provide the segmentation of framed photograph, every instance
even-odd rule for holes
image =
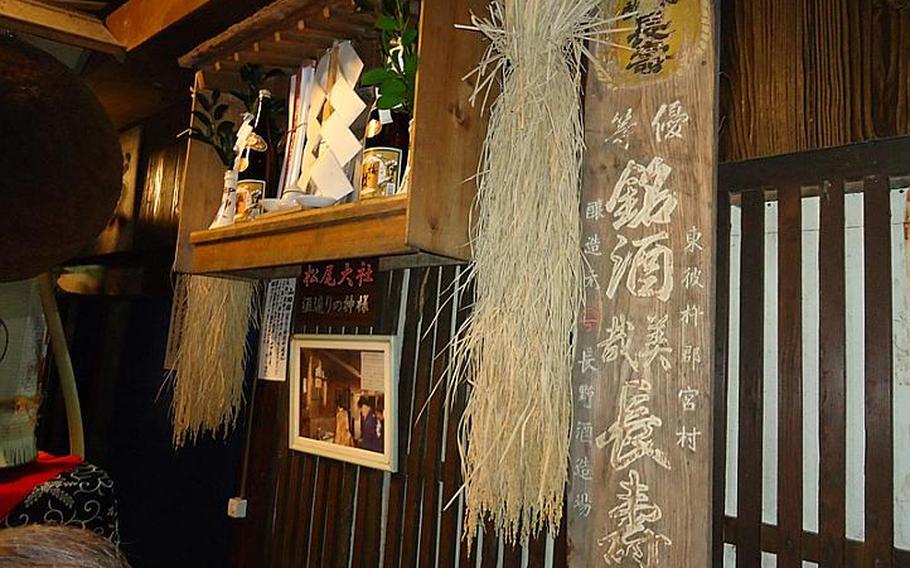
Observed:
[[[291,371],[289,429],[291,449],[392,472],[397,470],[397,403],[398,355],[396,337],[390,336],[294,335],[291,342]]]

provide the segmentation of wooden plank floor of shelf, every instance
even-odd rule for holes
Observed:
[[[281,274],[280,267],[292,266],[311,261],[410,253],[416,251],[407,245],[407,195],[340,205],[323,209],[311,209],[267,218],[223,228],[192,232],[191,239],[193,247],[192,273],[232,272],[239,276],[262,277],[262,269],[269,269],[271,275]]]

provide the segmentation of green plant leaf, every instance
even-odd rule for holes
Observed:
[[[218,135],[226,135],[230,137],[235,137],[234,127],[234,123],[229,121],[225,121],[220,123],[217,128]]]
[[[261,65],[247,63],[242,66],[240,72],[242,80],[253,85],[257,85],[261,83],[263,74]]]
[[[223,118],[225,114],[228,109],[228,104],[220,104],[215,107],[212,113],[212,115],[215,121],[219,121]]]
[[[200,92],[196,92],[196,98],[202,107],[202,108],[206,110],[210,110],[212,105],[210,100],[204,93]]]
[[[218,89],[213,89],[211,96],[211,101],[213,105],[217,103],[219,100],[221,95],[221,91]]]
[[[202,124],[206,126],[210,127],[212,126],[212,122],[208,114],[202,111],[198,110],[193,110],[192,113],[200,122]]]
[[[236,98],[239,101],[245,104],[246,104],[247,100],[247,94],[243,92],[235,90],[231,90],[230,89],[229,94]]]
[[[404,71],[405,77],[413,82],[414,78],[416,77],[418,62],[418,57],[416,53],[406,53],[404,57]]]
[[[377,20],[375,25],[378,29],[386,31],[395,31],[398,27],[398,22],[394,18],[387,15],[381,15]]]
[[[382,83],[395,77],[395,74],[388,69],[382,67],[371,69],[363,73],[360,80],[362,85],[377,85]]]
[[[405,93],[407,89],[405,83],[397,77],[383,82],[380,87],[380,94],[384,96],[388,95],[400,97]]]
[[[406,47],[414,43],[417,38],[417,29],[408,29],[402,33],[400,41],[402,46]]]
[[[380,96],[376,103],[377,108],[385,110],[389,110],[403,103],[401,96],[382,94],[384,95]]]

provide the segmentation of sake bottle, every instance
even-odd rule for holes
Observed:
[[[363,200],[378,197],[396,195],[400,189],[409,154],[409,119],[406,114],[385,109],[379,109],[374,106],[368,120],[363,154],[359,198]]]
[[[264,89],[259,91],[257,107],[252,130],[248,137],[239,162],[237,192],[238,197],[236,222],[251,220],[262,212],[261,200],[265,198],[275,198],[279,195],[275,176],[277,169],[277,156],[271,130],[271,93]]]

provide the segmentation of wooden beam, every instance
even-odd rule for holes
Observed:
[[[95,0],[47,0],[46,3],[69,9],[77,10],[85,12],[96,12],[104,10],[108,7],[109,3],[105,1]]]
[[[861,566],[867,554],[868,543],[843,537],[841,545],[845,551],[846,566]],[[803,552],[802,556],[803,560],[817,563],[823,561],[823,553],[818,533],[804,531],[801,539]],[[782,548],[781,535],[778,526],[762,523],[761,528],[761,551],[777,555]],[[724,539],[726,543],[739,547],[740,539],[739,534],[740,524],[737,518],[726,516],[724,520]],[[892,546],[892,552],[895,563],[900,566],[907,566],[910,561],[910,551],[899,549]]]
[[[89,15],[31,0],[0,0],[0,25],[15,30],[29,33],[63,43],[121,56],[124,52],[123,46],[118,40],[105,26],[101,20]]]
[[[736,192],[762,187],[771,179],[777,184],[802,183],[808,180],[820,180],[838,178],[849,181],[862,180],[865,176],[880,174],[894,176],[910,175],[910,166],[906,158],[910,153],[910,136],[902,136],[842,146],[746,160],[725,162],[719,165],[719,188],[725,191]]]
[[[112,34],[125,46],[127,50],[131,51],[174,24],[206,5],[214,0],[128,0],[106,18],[105,23]]]

